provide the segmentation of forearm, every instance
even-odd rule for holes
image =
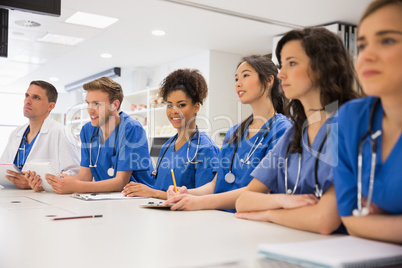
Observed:
[[[202,209],[235,209],[235,205],[237,198],[247,189],[244,187],[242,188],[222,193],[205,195],[201,197],[201,203],[203,207]]]
[[[236,201],[236,208],[237,212],[259,211],[266,210],[277,209],[282,207],[280,200],[283,196],[283,194],[268,194],[248,191],[244,191],[239,197]]]
[[[342,217],[342,221],[347,229],[350,235],[371,239],[394,243],[398,244],[402,244],[402,215],[367,215],[369,216],[359,217],[350,216],[348,217]]]
[[[78,192],[86,193],[89,192],[113,192],[122,191],[124,187],[129,182],[132,171],[118,171],[115,178],[99,181],[93,182],[92,180],[90,181],[77,181],[77,188]],[[83,178],[87,178],[87,174],[86,174],[80,170],[80,175],[84,174]]]
[[[214,180],[200,187],[192,189],[189,189],[188,192],[189,194],[199,196],[212,194],[214,193],[215,185],[215,178]]]
[[[166,200],[167,198],[167,193],[164,191],[153,189],[152,196],[150,196],[154,198]]]
[[[80,181],[85,181],[89,182],[93,180],[93,176],[91,171],[90,168],[81,166],[77,175],[71,176],[73,178]],[[66,174],[68,174],[67,172]]]
[[[293,209],[285,209],[269,210],[269,220],[272,222],[289,227],[296,229],[318,233],[326,235],[329,235],[339,227],[341,223],[340,219],[337,213],[336,205],[329,207],[322,206],[318,202],[318,204],[311,206],[302,207]]]
[[[120,192],[126,184],[127,183],[122,183],[121,181],[114,179],[107,179],[109,180],[95,181],[97,182],[87,181],[82,181],[80,180],[76,182],[76,192],[83,193],[90,193],[97,192],[95,193],[106,192]]]

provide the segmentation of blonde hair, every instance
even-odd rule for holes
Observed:
[[[401,9],[402,7],[402,0],[374,0],[369,4],[363,13],[359,22],[359,26],[361,24],[363,20],[376,11],[381,8],[390,5],[398,5]]]

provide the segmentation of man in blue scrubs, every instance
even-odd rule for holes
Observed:
[[[150,185],[151,181],[150,173],[152,170],[151,160],[148,149],[148,144],[145,131],[139,122],[133,119],[123,112],[119,112],[120,107],[124,96],[121,86],[110,78],[103,77],[86,84],[82,87],[87,91],[86,101],[88,105],[87,109],[90,117],[91,122],[83,126],[80,135],[82,144],[81,149],[81,167],[78,175],[74,176],[69,176],[65,174],[60,178],[47,174],[46,178],[53,188],[56,193],[91,192],[106,192],[121,191],[126,184],[131,181],[138,182]]]

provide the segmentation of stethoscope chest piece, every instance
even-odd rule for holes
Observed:
[[[225,181],[228,183],[233,183],[235,180],[235,175],[231,172],[229,171],[225,176]]]
[[[113,177],[114,173],[114,169],[115,168],[111,167],[107,170],[107,174],[111,177]]]
[[[367,216],[369,213],[369,208],[365,207],[361,208],[361,210],[357,209],[355,209],[352,211],[353,215],[353,216],[358,217],[363,216]]]

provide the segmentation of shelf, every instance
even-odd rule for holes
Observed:
[[[72,122],[67,122],[67,125],[72,125],[90,122],[90,120],[88,119],[77,119],[75,120],[70,121]]]
[[[161,107],[151,108],[151,110],[156,111],[162,111],[166,110],[166,107],[164,106]]]
[[[145,114],[148,112],[148,109],[144,109],[140,110],[128,111],[125,112],[126,114],[132,116],[130,115]]]

